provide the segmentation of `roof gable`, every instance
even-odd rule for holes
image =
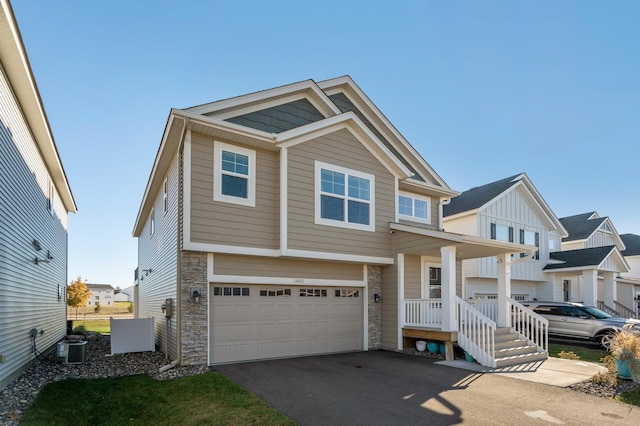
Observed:
[[[609,217],[601,217],[595,212],[589,212],[559,219],[570,234],[562,240],[564,242],[588,240],[593,234],[600,230],[611,235],[617,246],[621,250],[625,250],[625,244],[618,233]]]
[[[478,187],[473,188],[452,199],[450,204],[443,207],[443,217],[448,217],[467,212],[474,212],[485,208],[513,191],[518,190],[523,197],[542,222],[550,229],[556,230],[561,235],[567,235],[566,231],[559,220],[525,173],[512,176]]]

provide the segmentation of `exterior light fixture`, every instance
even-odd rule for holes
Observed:
[[[192,292],[192,299],[194,303],[199,304],[200,302],[201,294],[199,290],[198,289],[194,289]]]
[[[374,293],[373,298],[374,296],[374,302],[376,303],[380,303],[381,299],[381,295],[378,293]]]

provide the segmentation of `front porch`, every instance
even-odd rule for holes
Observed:
[[[447,360],[453,360],[453,345],[457,344],[483,366],[494,368],[546,358],[548,345],[547,336],[547,321],[511,298],[511,265],[529,258],[517,256],[513,261],[511,255],[526,252],[531,256],[535,247],[396,224],[391,224],[396,249],[397,307],[397,327],[395,331],[397,349],[402,350],[410,339],[435,340],[445,343]],[[461,298],[461,280],[458,272],[462,259],[495,256],[498,263],[498,295],[495,301],[466,301]]]

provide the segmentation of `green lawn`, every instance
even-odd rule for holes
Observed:
[[[572,352],[580,357],[580,359],[584,361],[591,362],[600,363],[602,358],[609,354],[608,352],[602,349],[598,349],[586,348],[579,346],[575,346],[563,344],[557,344],[549,343],[549,356],[559,358],[559,352]]]
[[[225,425],[294,425],[295,423],[219,373],[210,372],[204,374],[165,381],[157,381],[146,375],[129,376],[111,379],[72,379],[48,384],[40,393],[35,401],[25,412],[21,425],[71,425],[75,426],[90,425]]]
[[[84,326],[86,331],[92,331],[97,332],[101,334],[110,334],[110,319],[91,319],[89,320],[77,320],[73,321],[73,329],[79,326]]]

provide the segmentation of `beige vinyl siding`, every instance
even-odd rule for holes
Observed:
[[[397,264],[392,265],[387,265],[382,267],[382,289],[381,294],[382,298],[381,305],[381,348],[385,349],[396,350],[398,345],[398,293]]]
[[[67,240],[67,213],[56,191],[55,198],[55,215],[51,214],[48,207],[49,186],[51,177],[2,69],[0,69],[0,171],[0,354],[4,355],[5,362],[0,365],[0,390],[23,371],[34,358],[29,331],[34,328],[45,332],[36,338],[37,350],[42,352],[48,349],[65,335],[66,328]],[[53,258],[49,263],[34,264],[34,258],[45,259],[48,251]],[[32,243],[35,238],[43,249],[37,252]],[[62,297],[58,298],[59,291]]]
[[[161,351],[165,352],[166,321],[161,310],[161,306],[167,298],[172,298],[172,316],[169,327],[169,354],[171,359],[176,359],[177,355],[176,337],[177,321],[176,315],[177,279],[177,262],[178,198],[178,156],[174,155],[167,175],[168,185],[168,212],[163,214],[163,185],[158,193],[154,195],[155,233],[151,237],[149,228],[150,224],[147,217],[142,233],[138,238],[138,264],[139,272],[138,317],[143,318],[153,317],[156,337],[156,343]],[[151,273],[142,272],[145,269],[151,269]]]
[[[421,257],[416,255],[405,255],[404,278],[405,278],[404,285],[404,299],[418,299],[422,297],[421,282]]]
[[[279,248],[279,157],[277,152],[256,150],[256,200],[255,207],[244,206],[230,203],[213,201],[214,167],[214,139],[193,133],[191,147],[191,242],[273,249]]]
[[[359,264],[349,263],[314,261],[248,256],[221,254],[214,254],[214,274],[219,275],[296,278],[321,279],[363,281],[363,265]]]
[[[630,267],[630,272],[620,274],[624,277],[633,278],[640,278],[640,256],[626,256],[625,259]]]
[[[539,233],[539,260],[534,259],[515,265],[512,269],[512,279],[540,281],[545,280],[542,270],[549,257],[548,240],[549,231],[531,207],[528,200],[521,193],[519,188],[509,192],[481,210],[478,215],[479,236],[490,239],[491,233],[490,228],[492,223],[513,227],[515,243],[520,243],[520,229]],[[479,260],[477,277],[497,278],[497,257],[486,257]]]
[[[395,179],[389,172],[348,130],[344,129],[333,133],[289,148],[288,159],[288,248],[294,249],[347,254],[386,257],[392,257],[389,223],[395,220]],[[349,229],[315,224],[315,160],[353,170],[375,175],[375,232]]]
[[[456,233],[465,235],[478,236],[478,217],[475,213],[462,217],[450,219],[445,217],[444,220],[444,231],[449,232]]]
[[[584,241],[580,241],[576,242],[572,241],[573,242],[562,242],[561,249],[562,247],[562,251],[575,250],[586,248],[585,246],[585,242]]]

